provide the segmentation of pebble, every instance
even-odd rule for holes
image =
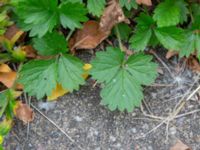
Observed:
[[[137,132],[136,128],[132,128],[131,130],[134,134],[135,133]]]
[[[54,109],[56,105],[56,102],[38,102],[38,106],[40,110],[43,110],[48,111]]]
[[[175,135],[177,131],[175,127],[171,127],[169,130],[169,131],[171,135]]]
[[[81,117],[77,116],[74,117],[74,118],[77,122],[81,122],[83,119]]]
[[[115,142],[116,140],[116,138],[115,137],[111,135],[109,138],[110,138],[110,141]]]

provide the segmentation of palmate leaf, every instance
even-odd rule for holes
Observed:
[[[79,85],[83,85],[85,82],[83,78],[82,79],[82,75],[84,72],[82,68],[83,68],[83,63],[77,58],[67,54],[61,56],[58,62],[58,81],[63,87],[71,92],[75,89],[76,90],[80,89],[79,88]]]
[[[50,96],[52,92],[52,90],[56,88],[57,83],[61,84],[63,88],[70,90],[68,91],[73,91],[74,89],[78,89],[80,84],[84,84],[84,80],[82,77],[83,71],[82,66],[83,68],[83,64],[79,59],[69,55],[63,55],[56,59],[44,60],[33,60],[24,65],[23,66],[20,72],[19,81],[21,83],[24,85],[24,90],[30,94],[28,95],[36,96],[38,100],[39,99],[40,99],[46,95],[46,96]]]
[[[138,18],[136,18],[137,24],[135,34],[131,37],[130,41],[131,45],[131,48],[135,50],[136,51],[144,50],[148,44],[151,38],[152,34],[152,27],[154,24],[154,20],[151,18],[152,17],[143,13],[142,12]]]
[[[19,18],[19,23],[24,30],[29,31],[30,29],[30,36],[36,36],[36,35],[40,37],[44,36],[47,32],[51,32],[55,27],[61,23],[62,26],[66,28],[67,27],[72,30],[76,28],[80,28],[81,26],[81,22],[87,21],[87,16],[86,18],[87,10],[82,3],[78,2],[75,2],[77,3],[67,1],[63,2],[58,6],[58,0],[20,0],[20,1],[17,5],[17,10],[16,12]]]
[[[8,90],[1,92],[0,95],[0,118],[1,118],[8,104],[9,98],[9,94]]]
[[[153,19],[157,22],[158,27],[164,27],[177,25],[178,23],[182,23],[187,20],[187,16],[189,12],[186,6],[188,5],[183,1],[185,0],[165,0],[165,1],[160,3],[156,8],[154,11]]]
[[[90,13],[94,15],[99,17],[100,16],[101,16],[105,7],[106,1],[107,0],[87,0],[87,7]]]
[[[194,32],[195,31],[187,31],[186,36],[186,42],[183,43],[183,46],[179,53],[180,57],[186,56],[187,57],[191,56],[189,55],[195,52],[196,49],[197,51],[197,55],[199,59],[200,57],[200,36],[199,34]]]
[[[171,26],[172,27],[166,27],[158,28],[154,29],[154,32],[157,38],[163,46],[167,49],[180,50],[182,46],[182,44],[185,42],[186,38],[185,40],[185,35],[183,30],[179,28]]]
[[[68,51],[67,47],[67,43],[64,36],[59,34],[58,32],[54,32],[50,33],[47,33],[44,37],[40,38],[37,38],[33,39],[34,44],[34,48],[37,50],[40,55],[46,56],[53,55],[61,53],[64,53]]]
[[[61,5],[59,7],[60,20],[62,25],[64,26],[62,27],[67,27],[72,30],[76,29],[74,28],[78,28],[82,27],[81,23],[79,22],[84,22],[88,20],[86,16],[87,12],[87,10],[82,3],[76,2],[78,3],[63,2],[65,3],[61,3]]]
[[[24,65],[23,66],[21,71],[20,72],[19,82],[23,84],[24,86],[24,90],[32,96],[36,96],[39,99],[45,96],[46,95],[50,95],[52,91],[56,86],[57,75],[56,71],[57,72],[56,60],[54,59],[50,60],[35,60],[31,61]]]
[[[139,106],[143,97],[141,85],[148,85],[152,83],[155,79],[157,75],[157,70],[156,72],[157,65],[151,62],[152,57],[142,54],[136,54],[129,57],[127,61],[125,58],[125,54],[117,48],[110,47],[104,52],[98,52],[95,59],[91,63],[93,67],[91,71],[91,76],[99,82],[105,84],[105,87],[102,89],[101,94],[102,100],[102,104],[107,105],[112,110],[118,109],[122,111],[126,109],[129,111],[132,111],[134,107]]]
[[[121,7],[125,7],[127,10],[131,10],[131,8],[133,8],[137,9],[138,6],[135,0],[119,0],[119,4],[120,2]]]
[[[50,33],[53,29],[58,23],[59,15],[57,10],[58,0],[22,0],[18,3],[17,8],[17,14],[19,17],[23,22],[23,26],[25,30],[30,30],[30,36],[34,36],[37,35],[40,37],[47,33],[49,31]]]

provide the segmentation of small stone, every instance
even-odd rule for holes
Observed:
[[[81,122],[83,119],[81,117],[77,116],[74,117],[74,118],[77,122]]]
[[[111,135],[109,138],[110,138],[110,141],[115,142],[116,140],[116,138],[115,137]]]
[[[169,131],[171,135],[175,135],[176,133],[176,128],[175,127],[171,127],[169,130]]]
[[[132,133],[136,133],[137,132],[136,128],[133,128],[131,129]]]

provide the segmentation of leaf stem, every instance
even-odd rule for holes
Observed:
[[[66,41],[68,41],[73,33],[74,31],[75,30],[70,30],[70,31],[67,36],[66,39]]]
[[[119,30],[117,24],[115,27],[115,30],[119,44],[119,46],[122,52],[123,51],[124,52],[126,50],[124,50],[121,38]]]

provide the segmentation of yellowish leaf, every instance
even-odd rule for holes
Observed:
[[[56,100],[58,97],[62,96],[70,91],[64,89],[60,84],[57,84],[56,88],[53,90],[51,95],[47,97],[47,100],[50,101]]]

